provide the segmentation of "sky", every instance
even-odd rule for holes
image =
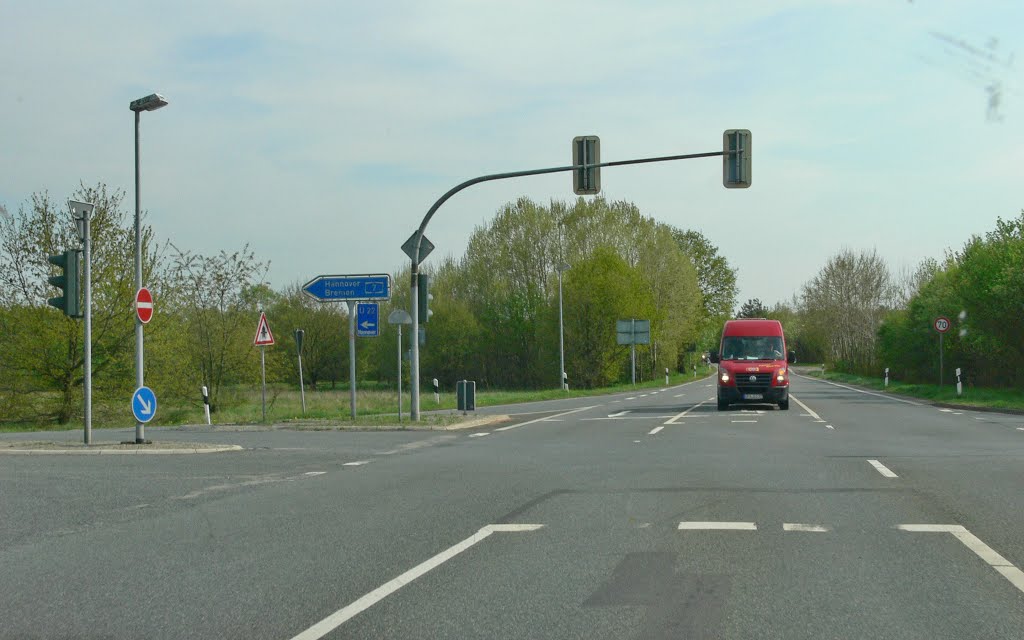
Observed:
[[[731,2],[526,0],[517,3],[453,0],[369,2],[327,1],[64,2],[0,0],[0,203],[14,213],[37,191],[63,201],[81,184],[103,183],[126,191],[126,209],[134,207],[133,100],[157,91],[170,101],[166,109],[141,114],[141,203],[157,239],[206,255],[249,245],[259,259],[270,261],[269,283],[278,289],[323,274],[393,273],[407,261],[400,248],[436,199],[462,181],[479,175],[571,164],[571,139],[578,135],[599,135],[603,161],[721,150],[723,129],[752,130],[752,187],[725,190],[718,157],[603,169],[602,196],[632,202],[656,221],[704,233],[738,271],[739,300],[786,301],[840,249],[875,250],[896,270],[913,269],[924,257],[938,258],[1024,209],[1024,59],[1024,2],[735,0]],[[570,173],[486,183],[461,192],[440,209],[425,233],[438,248],[426,264],[446,254],[461,258],[471,233],[506,203],[524,195],[540,203],[574,199]]]

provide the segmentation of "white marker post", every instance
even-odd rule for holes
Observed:
[[[888,388],[889,384],[889,368],[887,367],[885,368],[884,383],[884,387]]]
[[[669,369],[665,367],[665,384],[668,385],[669,383]],[[696,368],[694,364],[694,373],[696,373]]]
[[[957,395],[958,397],[962,395],[961,369],[962,368],[956,368],[955,372],[956,372],[957,381],[956,383]]]
[[[211,425],[211,420],[208,389],[205,385],[202,388],[202,396],[204,405],[204,409],[205,419],[207,425]]]
[[[439,404],[439,383],[437,378],[433,378],[432,381],[435,400],[435,404]]]

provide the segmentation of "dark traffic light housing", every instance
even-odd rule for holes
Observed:
[[[429,275],[420,272],[417,276],[418,280],[417,284],[418,290],[418,319],[419,323],[428,323],[430,316],[434,313],[429,308],[429,302],[434,298],[429,292]]]
[[[68,317],[79,318],[83,317],[80,300],[79,275],[81,271],[81,251],[76,249],[70,249],[61,254],[48,256],[48,261],[61,268],[61,275],[48,277],[48,282],[62,291],[62,296],[48,299],[48,304],[60,310]]]

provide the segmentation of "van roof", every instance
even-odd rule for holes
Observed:
[[[726,321],[723,331],[723,336],[782,336],[783,332],[781,324],[778,320],[754,319],[739,319]]]

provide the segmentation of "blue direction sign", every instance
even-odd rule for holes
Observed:
[[[149,388],[144,386],[136,389],[132,397],[132,412],[137,421],[144,423],[149,422],[155,415],[157,407],[157,401],[154,392]]]
[[[315,299],[323,301],[389,300],[390,296],[390,276],[386,274],[364,275],[318,276],[303,286],[303,291]]]
[[[379,304],[375,303],[361,303],[357,305],[356,330],[358,337],[378,337],[379,333]]]

